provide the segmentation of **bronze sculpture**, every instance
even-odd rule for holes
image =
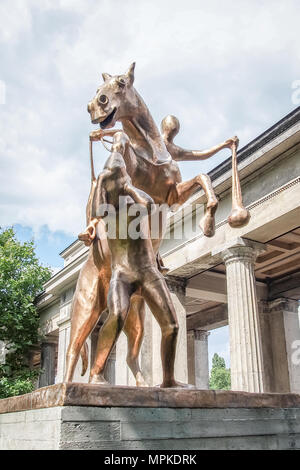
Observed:
[[[112,260],[112,274],[108,294],[108,307],[109,315],[99,333],[99,341],[102,353],[97,356],[95,365],[98,372],[97,383],[107,383],[104,377],[105,359],[111,352],[127,318],[131,299],[136,295],[140,295],[145,299],[162,330],[161,351],[163,370],[163,380],[162,387],[170,387],[181,386],[175,381],[174,372],[174,365],[178,327],[176,314],[164,276],[159,272],[150,236],[149,215],[153,207],[153,201],[148,194],[134,187],[128,174],[123,157],[119,152],[113,151],[107,161],[101,174],[101,189],[98,193],[97,204],[102,207],[104,213],[106,208],[110,203],[116,212],[116,236],[112,236],[108,233],[107,238]],[[130,222],[136,219],[137,210],[142,214],[139,223],[140,231],[139,236],[133,238],[129,232]],[[126,238],[120,235],[126,229]],[[122,217],[119,216],[122,210]],[[146,207],[146,211],[141,210]],[[135,211],[131,211],[133,207]]]
[[[174,144],[173,140],[179,129],[179,121],[173,116],[167,116],[162,123],[162,136],[160,133],[146,105],[133,86],[135,64],[132,64],[126,74],[117,76],[103,74],[104,83],[98,88],[96,95],[88,105],[88,110],[93,124],[100,124],[100,129],[90,134],[90,141],[100,140],[106,135],[113,136],[112,152],[120,153],[124,159],[128,173],[135,187],[145,191],[158,204],[166,203],[170,206],[176,203],[183,204],[197,189],[202,188],[207,196],[207,207],[201,226],[205,236],[214,236],[214,216],[218,203],[208,175],[200,174],[188,181],[182,182],[177,161],[200,160],[208,158],[224,148],[231,148],[238,145],[238,138],[234,137],[210,149],[203,151],[188,151]],[[87,207],[87,229],[78,237],[90,246],[88,259],[81,269],[72,305],[72,317],[70,342],[67,354],[65,381],[71,381],[80,352],[85,359],[86,354],[85,341],[99,320],[100,315],[106,308],[111,275],[111,254],[104,234],[105,228],[103,222],[96,217],[96,199],[102,185],[103,174],[96,179],[92,174],[92,184]],[[136,380],[138,386],[146,385],[138,363],[138,357],[143,335],[144,311],[144,299],[140,294],[132,297],[124,328],[128,341],[128,351],[127,362]],[[102,371],[109,354],[100,340],[98,342],[95,361],[91,369],[89,382],[94,383],[103,383]],[[152,241],[154,253],[158,252],[160,241],[163,235]],[[112,129],[118,120],[122,123],[123,132]]]
[[[232,210],[228,218],[228,222],[230,226],[235,227],[240,227],[247,224],[250,217],[250,213],[243,205],[240,181],[237,168],[237,162],[236,147],[237,146],[233,145],[232,150]]]

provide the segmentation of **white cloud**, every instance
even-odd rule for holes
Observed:
[[[0,34],[0,49],[2,64],[0,79],[6,82],[6,105],[0,105],[0,183],[1,201],[0,224],[22,223],[36,228],[47,224],[52,231],[61,230],[76,235],[84,224],[84,209],[89,190],[88,133],[92,128],[86,110],[86,103],[93,95],[99,83],[101,72],[119,73],[125,71],[133,60],[137,61],[136,84],[158,123],[167,112],[177,115],[181,123],[181,131],[177,141],[187,147],[206,147],[235,134],[239,134],[242,145],[291,110],[291,82],[300,78],[299,71],[300,50],[297,38],[300,7],[299,1],[272,1],[272,7],[268,1],[191,1],[184,3],[177,1],[113,1],[70,0],[16,1],[13,9],[10,2],[3,0],[0,5],[2,28]],[[195,172],[211,168],[228,154],[224,153],[206,163],[181,164],[184,178],[194,176]],[[100,170],[105,153],[96,145],[96,159]]]
[[[0,4],[0,16],[1,20],[0,37],[0,42],[16,42],[19,40],[19,36],[23,33],[25,33],[30,30],[31,24],[31,14],[29,6],[31,2],[26,4],[23,0],[14,0],[13,6],[9,0],[2,0]]]

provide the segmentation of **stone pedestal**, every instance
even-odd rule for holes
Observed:
[[[233,243],[226,246],[219,250],[226,267],[227,290],[228,306],[228,315],[230,334],[231,381],[231,386],[233,390],[241,390],[251,392],[260,392],[264,391],[263,375],[261,338],[257,297],[256,290],[256,285],[254,273],[254,265],[257,255],[264,251],[265,248],[263,244],[254,242],[240,238]]]
[[[0,400],[0,449],[26,449],[30,450],[43,449],[80,449],[127,450],[152,450],[242,449],[300,449],[300,394],[251,394],[243,392],[123,387],[113,387],[70,383],[55,385],[43,388],[26,395]]]
[[[209,373],[208,350],[208,337],[210,333],[204,330],[196,330],[189,330],[187,338],[188,338],[188,375],[189,383],[193,384],[199,389],[209,389]]]

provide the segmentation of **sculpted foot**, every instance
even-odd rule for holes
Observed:
[[[78,235],[78,239],[84,242],[85,246],[90,246],[93,240],[91,239],[90,235],[87,231],[82,232]]]
[[[96,226],[98,222],[97,220],[93,219],[91,222],[84,231],[79,234],[78,237],[79,240],[83,241],[86,246],[90,246],[95,238],[96,234]]]
[[[110,385],[108,381],[106,380],[102,374],[96,374],[92,376],[91,375],[89,382],[89,383],[93,384],[102,385]]]
[[[149,387],[148,383],[145,380],[142,374],[140,373],[142,372],[138,372],[135,377],[136,381],[136,386],[139,387]]]

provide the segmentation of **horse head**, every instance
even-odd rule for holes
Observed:
[[[125,74],[113,76],[104,72],[102,75],[104,82],[97,90],[95,97],[88,103],[87,109],[90,114],[92,124],[99,124],[102,129],[112,128],[117,121],[130,115],[136,106],[136,95],[133,88],[135,63],[133,63]]]

